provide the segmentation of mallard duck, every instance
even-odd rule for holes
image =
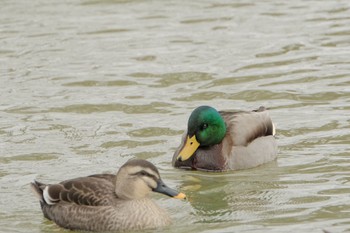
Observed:
[[[173,155],[172,163],[174,167],[212,171],[219,171],[245,169],[254,167],[273,160],[277,157],[277,144],[275,138],[275,129],[267,110],[263,107],[250,112],[242,111],[218,111],[212,107],[208,106],[200,106],[193,111],[189,118],[187,130],[184,134],[180,145]]]
[[[179,199],[185,199],[185,195],[174,190],[165,185],[161,179],[157,168],[151,163],[144,160],[134,159],[128,161],[121,167],[116,175],[108,174],[100,174],[63,181],[57,184],[44,184],[37,181],[31,182],[31,187],[39,199],[42,211],[45,217],[62,227],[73,230],[102,231],[114,231],[135,230],[162,227],[171,223],[171,219],[165,211],[157,206],[151,199],[146,197],[151,191],[161,193]]]

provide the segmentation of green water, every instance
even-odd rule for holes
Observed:
[[[349,0],[329,1],[224,1],[114,1],[110,0],[30,1],[1,1],[0,16],[0,191],[0,232],[68,232],[43,218],[38,202],[27,186],[34,178],[46,182],[55,182],[74,177],[104,172],[114,172],[127,160],[134,157],[147,159],[157,165],[166,183],[187,193],[188,201],[173,200],[156,194],[152,197],[171,214],[175,224],[158,232],[320,232],[325,229],[335,232],[350,232],[350,148],[350,4]],[[192,109],[203,104],[214,106],[218,109],[234,109],[251,110],[263,105],[269,108],[277,129],[277,137],[280,151],[277,161],[249,170],[221,173],[211,173],[176,170],[171,165],[172,154],[178,145]]]

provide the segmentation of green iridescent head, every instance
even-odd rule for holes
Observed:
[[[200,146],[211,146],[220,143],[226,135],[226,125],[220,113],[213,108],[208,106],[200,106],[193,111],[189,119],[188,124],[188,128],[187,137],[183,147],[178,155],[177,160],[184,161],[190,158]]]
[[[226,133],[226,125],[224,121],[219,112],[215,109],[209,106],[200,106],[193,111],[189,119],[188,124],[188,136],[191,137],[195,135],[198,142],[201,146],[211,146],[220,143],[223,139]]]

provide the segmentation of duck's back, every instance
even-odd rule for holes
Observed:
[[[233,146],[245,146],[257,138],[272,135],[274,134],[274,126],[268,112],[262,107],[257,110],[249,112],[241,111],[237,112],[223,111],[219,111],[224,120],[227,126],[227,134],[231,137]]]
[[[258,109],[251,112],[220,112],[228,126],[227,135],[222,143],[222,149],[228,157],[225,158],[226,162],[226,169],[234,170],[245,169],[255,167],[273,160],[277,157],[277,143],[274,136],[275,132],[274,124],[273,124],[268,112],[263,106]]]

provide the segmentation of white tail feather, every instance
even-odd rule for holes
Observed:
[[[52,205],[53,205],[56,203],[54,202],[55,200],[51,198],[48,192],[49,186],[46,186],[43,191],[43,198],[47,204]]]

